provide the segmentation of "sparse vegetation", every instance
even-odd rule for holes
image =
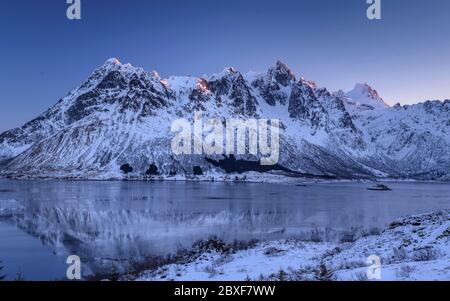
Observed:
[[[117,266],[113,263],[112,267],[111,268],[111,272],[109,276],[108,280],[113,281],[118,281],[120,277],[120,274],[119,274]]]
[[[367,281],[369,280],[367,276],[367,273],[365,272],[358,272],[353,275],[353,279],[356,281]]]
[[[397,276],[401,278],[409,279],[410,278],[410,274],[415,271],[415,268],[411,266],[404,264],[402,266],[401,264],[400,270],[397,272]]]
[[[344,270],[355,269],[368,266],[367,265],[366,262],[359,260],[344,260],[338,265],[336,267],[337,270]]]
[[[146,175],[149,176],[155,176],[160,174],[158,170],[158,167],[156,165],[152,164],[151,164],[149,168],[146,172]]]
[[[434,260],[438,258],[438,253],[431,247],[426,247],[424,248],[415,250],[412,256],[414,261],[430,261]]]
[[[220,274],[220,272],[218,271],[216,266],[210,265],[206,267],[205,267],[204,271],[209,275],[209,278],[212,278]]]
[[[193,174],[197,176],[202,175],[203,175],[203,169],[202,171],[201,167],[197,166],[194,166],[193,170]]]
[[[194,243],[193,245],[193,249],[197,251],[203,252],[207,252],[216,251],[221,253],[225,253],[225,254],[231,251],[231,247],[228,245],[222,240],[215,236],[213,236],[206,240],[200,240]]]
[[[280,269],[278,273],[278,280],[284,282],[282,281],[287,281],[287,278],[288,274],[282,269]]]
[[[133,172],[133,169],[129,164],[125,164],[121,166],[120,169],[124,174],[128,174]]]
[[[225,255],[220,256],[214,263],[219,266],[225,264],[229,263],[233,261],[233,257],[229,254],[225,254]]]
[[[290,280],[295,281],[304,281],[313,280],[313,275],[315,271],[314,272],[314,267],[307,265],[308,266],[303,266],[298,269],[291,269],[289,272],[289,274]]]
[[[144,272],[156,272],[160,267],[171,264],[180,263],[191,263],[204,253],[209,252],[216,252],[223,255],[210,267],[211,274],[215,268],[214,266],[220,265],[229,262],[232,258],[229,256],[237,251],[249,249],[255,246],[258,242],[257,240],[243,241],[236,240],[230,243],[225,242],[216,236],[212,236],[208,239],[204,240],[200,240],[194,243],[191,248],[184,248],[179,246],[175,254],[170,254],[166,256],[155,256],[131,260],[127,263],[127,267],[120,272],[113,263],[111,270],[106,273],[101,273],[88,277],[88,280],[93,281],[97,281],[105,279],[113,280],[132,280]]]
[[[271,257],[276,256],[280,256],[286,253],[284,250],[281,250],[277,248],[273,247],[269,247],[264,251],[264,255]]]
[[[319,267],[319,269],[315,271],[315,279],[318,281],[332,281],[334,278],[334,274],[332,270],[327,267],[325,263],[322,262]]]

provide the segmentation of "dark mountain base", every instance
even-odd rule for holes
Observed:
[[[255,161],[237,160],[232,154],[230,156],[218,161],[207,158],[204,159],[214,166],[223,169],[227,174],[238,173],[240,174],[251,171],[263,173],[273,171],[280,171],[285,172],[287,176],[296,177],[310,178],[323,179],[329,180],[336,179],[336,177],[325,175],[315,175],[302,173],[288,169],[278,164],[269,166],[260,165],[260,161]]]

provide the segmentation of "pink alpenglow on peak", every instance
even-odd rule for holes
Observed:
[[[115,58],[112,58],[108,59],[105,63],[105,65],[110,65],[108,64],[115,65],[122,65],[122,63],[118,60],[120,59]]]
[[[377,91],[367,84],[359,84],[359,83],[355,85],[354,89],[346,93],[345,96],[349,98],[351,102],[361,106],[370,107],[374,109],[382,109],[390,107],[385,103],[383,99],[378,95]]]

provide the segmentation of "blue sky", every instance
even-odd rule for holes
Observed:
[[[233,66],[242,72],[267,70],[278,59],[285,61],[296,73],[332,90],[350,90],[356,82],[367,82],[377,89],[388,103],[414,103],[428,99],[450,99],[450,0],[382,0],[382,21],[369,21],[366,17],[366,0],[189,0],[82,0],[82,21],[69,21],[66,17],[66,0],[1,0],[0,5],[0,52],[2,56],[0,72],[0,131],[19,126],[43,112],[85,79],[97,67],[110,57],[118,57],[122,62],[157,71],[163,76],[174,75],[201,75],[219,72],[226,66]]]

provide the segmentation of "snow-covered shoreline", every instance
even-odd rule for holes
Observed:
[[[117,174],[113,175],[109,174],[92,176],[80,175],[50,174],[46,175],[30,175],[26,174],[18,175],[4,175],[0,174],[0,179],[32,181],[37,180],[52,180],[83,181],[124,181],[147,182],[155,181],[179,182],[231,182],[254,183],[300,184],[325,183],[348,183],[357,182],[361,183],[384,182],[409,182],[432,183],[449,183],[448,181],[428,180],[421,180],[405,178],[396,178],[348,179],[344,178],[326,179],[322,177],[312,177],[290,176],[282,174],[270,173],[248,172],[240,174],[207,174],[199,176],[185,176],[181,175],[173,176],[166,175],[156,176],[125,176]]]
[[[435,213],[418,215],[400,219],[392,223],[380,234],[366,236],[349,243],[305,242],[293,239],[256,243],[236,252],[220,243],[208,242],[211,247],[201,252],[193,252],[178,262],[163,266],[153,271],[144,272],[134,279],[139,281],[192,280],[308,280],[317,280],[356,281],[367,280],[368,257],[374,255],[381,259],[381,281],[404,280],[450,280],[450,210]]]

